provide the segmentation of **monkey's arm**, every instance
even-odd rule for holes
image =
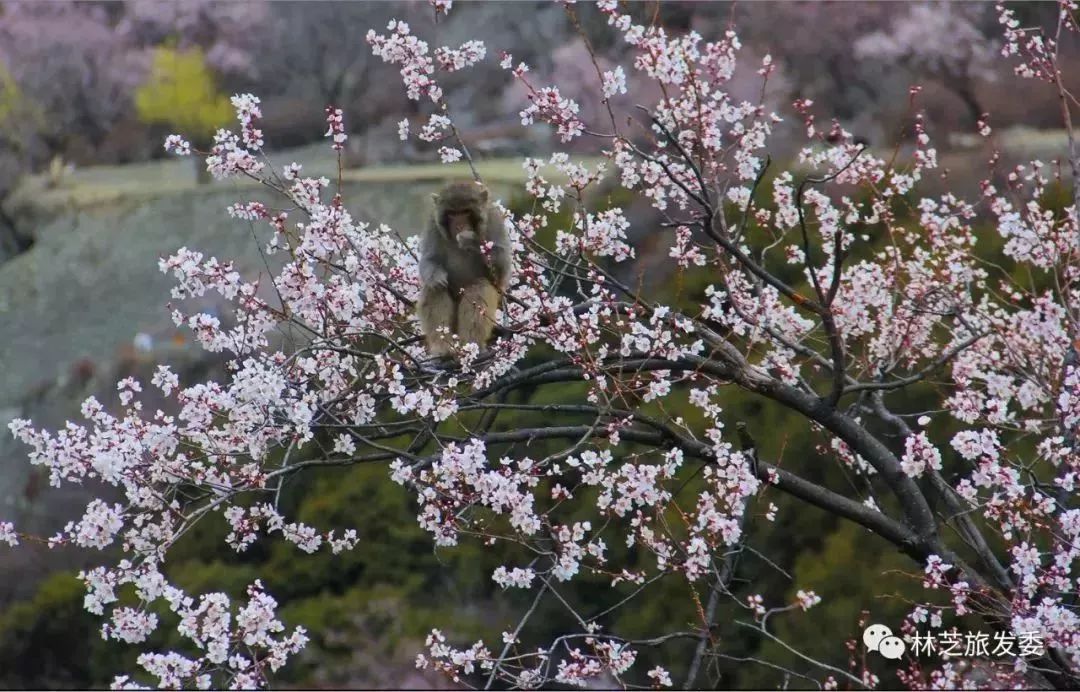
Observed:
[[[421,240],[420,249],[419,273],[423,287],[445,287],[448,283],[448,275],[446,269],[446,260],[443,256],[438,237],[439,229],[433,224],[426,229]]]
[[[495,279],[495,284],[501,288],[505,288],[509,281],[512,265],[512,251],[504,217],[497,209],[492,208],[488,216],[487,228],[490,239],[493,243],[490,262],[492,273]]]

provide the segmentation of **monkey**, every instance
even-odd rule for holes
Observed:
[[[478,344],[483,349],[494,330],[494,319],[503,293],[509,283],[511,270],[511,249],[503,215],[490,201],[488,189],[481,183],[470,181],[450,182],[439,192],[432,195],[433,209],[429,223],[421,238],[419,269],[422,289],[416,310],[431,356],[441,357],[451,354],[450,340],[441,328],[456,334],[461,342]],[[490,241],[490,251],[483,250]]]

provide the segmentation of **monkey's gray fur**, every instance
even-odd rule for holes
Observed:
[[[456,334],[462,343],[477,343],[481,348],[485,346],[494,328],[494,319],[503,292],[509,283],[511,272],[511,247],[503,216],[489,200],[488,190],[482,184],[469,181],[448,184],[440,193],[433,195],[434,207],[430,221],[421,239],[419,271],[422,285],[417,310],[430,354],[443,357],[452,351],[448,333]],[[490,241],[493,245],[487,258],[481,251],[481,246]]]

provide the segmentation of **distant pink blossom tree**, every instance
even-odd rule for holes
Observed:
[[[938,80],[964,102],[973,123],[982,119],[984,111],[974,89],[979,80],[989,81],[994,78],[995,55],[999,47],[998,43],[984,33],[981,24],[992,8],[984,3],[921,2],[909,4],[905,13],[893,20],[890,25],[860,38],[855,44],[855,56],[861,60],[877,61],[886,65],[904,65],[915,74],[926,74]]]
[[[143,75],[143,60],[113,34],[113,21],[108,6],[100,4],[5,2],[0,10],[0,60],[11,74],[23,94],[33,102],[39,114],[38,131],[54,149],[72,132],[84,131],[92,138],[100,138],[130,105],[129,96]]]
[[[270,19],[270,13],[266,2],[220,2],[213,0],[181,0],[170,2],[157,2],[153,0],[127,0],[116,28],[121,38],[138,47],[156,46],[170,40],[176,41],[176,49],[183,50],[198,47],[205,52],[208,65],[221,75],[253,76],[258,70],[252,59]]]
[[[330,466],[385,463],[393,479],[416,492],[419,522],[439,547],[475,540],[519,545],[521,557],[492,571],[499,586],[533,592],[535,604],[496,642],[455,643],[435,624],[417,664],[471,685],[537,688],[614,680],[625,687],[694,686],[707,657],[727,655],[710,633],[721,617],[775,642],[770,616],[813,608],[821,599],[805,584],[788,603],[734,592],[732,561],[742,547],[751,504],[776,491],[857,524],[909,557],[927,590],[898,633],[909,640],[976,615],[996,631],[1031,644],[969,670],[964,655],[932,666],[909,655],[898,663],[912,688],[1075,686],[1080,680],[1080,621],[1075,600],[1080,552],[1077,428],[1080,424],[1080,203],[1059,210],[1043,201],[1056,173],[1042,161],[1016,168],[1000,188],[987,181],[976,199],[919,196],[919,183],[938,169],[937,152],[915,116],[915,152],[903,162],[874,155],[837,126],[820,127],[801,101],[793,107],[807,139],[794,168],[770,174],[769,138],[781,116],[727,93],[741,45],[733,28],[712,41],[636,21],[612,0],[597,5],[632,55],[621,65],[597,64],[593,91],[618,92],[618,68],[655,81],[661,95],[638,110],[644,122],[613,112],[585,121],[575,92],[534,79],[526,65],[479,42],[433,48],[402,21],[369,31],[373,53],[398,70],[407,95],[431,110],[427,137],[444,137],[442,157],[468,159],[439,79],[491,59],[526,86],[520,120],[549,125],[563,143],[590,141],[606,163],[586,166],[563,153],[523,160],[532,210],[505,218],[515,244],[516,271],[489,350],[460,344],[456,368],[436,368],[427,360],[412,312],[418,289],[416,240],[354,219],[328,179],[305,177],[298,163],[277,171],[262,157],[261,102],[251,94],[233,97],[239,125],[202,154],[177,134],[165,144],[178,155],[201,154],[214,177],[251,177],[281,193],[281,208],[246,200],[229,207],[232,216],[266,225],[268,251],[285,255],[269,298],[228,263],[184,247],[159,265],[176,279],[174,320],[210,351],[230,353],[232,377],[185,387],[162,365],[148,384],[129,377],[117,384],[122,411],[115,415],[91,397],[81,407],[86,421],[51,433],[18,419],[9,426],[56,484],[98,480],[122,490],[120,500],[95,499],[50,544],[121,548],[124,558],[84,572],[87,609],[104,617],[103,637],[141,645],[160,624],[152,604],[166,603],[190,645],[183,651],[143,652],[138,663],[158,686],[259,687],[307,642],[302,628],[284,631],[271,596],[256,579],[238,603],[221,593],[186,594],[163,573],[173,544],[208,516],[225,518],[228,544],[242,552],[257,541],[284,538],[300,552],[363,550],[363,527],[307,525],[280,512],[273,499],[285,478]],[[707,267],[713,278],[704,302],[689,309],[661,304],[618,280],[611,267],[635,258],[623,209],[591,207],[589,194],[608,176],[664,214],[674,267]],[[788,408],[824,437],[836,458],[862,482],[840,491],[795,474],[781,458],[763,458],[746,429],[727,430],[719,396],[728,391]],[[700,622],[636,639],[600,627],[603,609],[630,607],[663,577],[687,580],[701,588]],[[1061,95],[1075,190],[1079,157],[1072,141],[1072,104],[1058,68],[1058,39],[1019,26],[1008,9],[1000,9],[1005,51],[1023,76],[1044,80]],[[577,625],[537,649],[520,644],[535,606],[546,599],[570,611]],[[563,600],[558,589],[589,573],[610,579],[611,601],[586,612]],[[635,664],[641,650],[676,641],[691,643],[687,679],[672,679],[675,660],[647,671]],[[864,666],[844,670],[801,655],[824,687],[874,687],[880,681]],[[233,327],[182,305],[209,292],[234,305]],[[586,383],[584,398],[554,388],[545,404],[514,403],[505,394],[569,382]],[[978,218],[990,218],[1004,246],[1003,257],[990,258],[973,229]],[[498,431],[494,423],[508,410],[543,411],[544,424]],[[643,413],[636,403],[692,404],[699,420]],[[142,409],[145,386],[175,398],[176,415]],[[631,544],[650,558],[634,568],[609,558],[612,544]],[[913,411],[902,394],[918,385],[936,397],[930,409]],[[270,345],[278,328],[307,336],[288,352]],[[329,110],[326,132],[333,146],[344,144],[340,113]],[[1060,33],[1075,36],[1074,3],[1061,4]],[[570,214],[549,245],[538,240],[561,209]],[[513,442],[561,441],[543,457]],[[0,523],[0,540],[23,541],[15,526]],[[703,482],[696,497],[679,495],[691,476]],[[121,588],[137,593],[136,605],[119,605]],[[946,418],[960,430],[946,437],[935,432]]]
[[[236,3],[205,0],[179,0],[175,2],[132,0],[122,3],[80,2],[36,2],[25,0],[9,0],[0,5],[0,61],[11,74],[23,95],[33,103],[38,114],[35,131],[49,150],[60,150],[73,135],[80,134],[96,144],[133,108],[131,94],[147,76],[153,47],[172,39],[180,49],[197,46],[205,51],[209,65],[221,75],[245,75],[254,68],[249,58],[261,24],[265,21],[266,9],[262,3]]]

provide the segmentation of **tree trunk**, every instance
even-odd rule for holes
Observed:
[[[195,176],[197,184],[202,185],[211,182],[212,178],[206,166],[205,160],[197,156],[191,156],[195,170]]]

